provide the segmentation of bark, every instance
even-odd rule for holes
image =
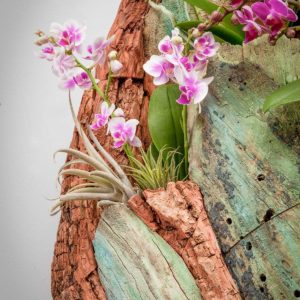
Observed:
[[[187,181],[185,182],[169,183],[166,189],[144,191],[145,201],[137,196],[130,199],[129,205],[151,229],[155,231],[169,243],[182,258],[194,277],[199,288],[203,299],[241,299],[237,287],[230,274],[224,261],[205,209],[203,199],[197,185],[192,182]]]
[[[65,205],[62,209],[60,222],[57,235],[52,266],[52,294],[54,299],[105,299],[105,294],[100,282],[92,242],[97,225],[99,221],[100,211],[92,201],[86,201],[82,204],[76,201]],[[143,84],[144,78],[142,67],[144,60],[143,34],[144,18],[148,10],[147,2],[140,0],[122,0],[115,21],[108,36],[115,34],[116,38],[110,49],[117,49],[120,54],[120,59],[124,66],[121,76],[114,80],[110,92],[111,100],[123,108],[128,118],[136,118],[140,120],[138,135],[147,147],[149,143],[149,137],[147,129],[147,110],[149,99],[149,95]],[[84,93],[79,111],[78,118],[84,129],[92,123],[94,114],[99,111],[100,98],[92,91],[88,91]],[[104,131],[98,131],[97,137],[104,147],[109,150],[121,165],[126,164],[126,159],[123,152],[111,149],[111,142]],[[79,179],[70,176],[65,178],[62,187],[63,194],[71,187],[79,183]],[[71,148],[78,149],[84,151],[84,147],[78,136],[78,132],[74,131]],[[107,77],[107,69],[98,67],[97,72],[97,77],[103,80],[103,86]]]

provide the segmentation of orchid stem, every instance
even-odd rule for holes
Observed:
[[[110,103],[110,102],[106,96],[100,88],[97,83],[93,75],[92,74],[91,70],[83,65],[77,58],[75,58],[76,64],[77,62],[78,67],[82,68],[87,74],[89,77],[92,83],[93,87],[102,99],[103,98],[109,105]]]
[[[184,138],[184,160],[185,174],[188,174],[188,141],[187,124],[187,106],[185,105],[183,105],[182,116],[182,123]]]
[[[132,163],[132,158],[134,158],[134,156],[133,152],[131,148],[128,144],[125,144],[123,149],[124,149],[125,152],[128,159],[130,163],[131,165]]]
[[[108,98],[109,89],[110,87],[113,76],[112,76],[113,74],[111,70],[111,68],[109,71],[107,84],[106,85],[105,92],[104,96],[105,94],[105,98]]]

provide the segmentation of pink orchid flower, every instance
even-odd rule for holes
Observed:
[[[208,85],[213,81],[213,77],[203,78],[201,77],[204,75],[199,72],[193,71],[188,73],[178,69],[176,71],[176,77],[179,83],[179,88],[181,92],[181,96],[177,99],[177,103],[184,105],[194,104],[198,104],[207,96],[208,90]]]
[[[116,59],[114,59],[109,62],[110,68],[113,73],[116,73],[120,71],[123,67],[122,63],[118,60]]]
[[[78,73],[78,74],[71,77],[67,77],[67,76],[61,78],[61,81],[59,86],[64,89],[68,89],[71,90],[75,88],[77,86],[85,90],[88,89],[90,89],[92,87],[92,83],[87,73],[83,71],[83,72]]]
[[[52,62],[56,55],[55,47],[50,43],[46,43],[48,44],[44,44],[39,55],[40,58],[45,59]]]
[[[158,47],[159,51],[163,54],[173,54],[175,50],[181,53],[184,49],[183,41],[182,40],[180,36],[180,32],[178,28],[174,28],[172,31],[172,38],[168,36],[166,36],[159,42]]]
[[[115,148],[119,148],[126,144],[128,144],[135,147],[141,147],[142,145],[141,141],[140,140],[136,135],[136,128],[139,123],[139,121],[135,119],[131,119],[127,121],[122,117],[115,117],[110,120],[108,124],[109,130],[114,140],[114,143],[113,147]]]
[[[265,28],[256,22],[257,20],[255,15],[250,6],[244,5],[246,6],[243,6],[241,11],[239,10],[235,11],[234,14],[235,18],[237,19],[239,23],[245,25],[242,30],[246,32],[246,33],[244,42],[247,43],[255,39],[259,36],[264,32]]]
[[[276,36],[285,25],[285,21],[296,22],[298,18],[296,13],[284,2],[280,0],[266,0],[263,2],[256,2],[251,6],[254,12],[262,21],[266,26],[270,27],[272,33],[271,36]]]
[[[210,32],[206,32],[201,36],[194,41],[194,47],[196,51],[196,55],[200,60],[203,59],[209,58],[215,56],[220,46],[220,44],[216,42],[215,41],[213,34]]]
[[[231,0],[231,1],[230,5],[232,9],[236,9],[238,8],[243,4],[244,0]]]
[[[89,45],[88,46],[87,48],[88,56],[85,57],[85,59],[94,61],[96,63],[101,64],[104,62],[105,58],[105,52],[106,48],[110,45],[114,38],[115,37],[112,37],[108,39],[99,38],[95,40],[93,44]]]
[[[86,25],[82,25],[77,22],[73,20],[70,21],[68,21],[62,25],[57,23],[52,23],[50,27],[50,33],[56,41],[57,44],[63,47],[68,51],[79,50],[79,48],[85,38]]]
[[[102,102],[100,110],[100,114],[95,114],[96,120],[96,122],[95,123],[91,125],[91,129],[96,130],[100,128],[105,126],[108,122],[110,118],[113,114],[114,117],[124,117],[125,115],[122,109],[120,108],[115,109],[115,104],[113,104],[109,107],[107,102],[103,101],[105,102]]]
[[[145,72],[154,77],[153,81],[155,85],[161,85],[166,83],[173,77],[174,65],[168,61],[165,57],[162,56],[152,55],[150,59],[143,66]]]
[[[65,54],[66,53],[61,53],[57,55],[53,60],[52,70],[55,75],[59,77],[66,76],[75,66],[76,68],[76,63],[73,56]]]

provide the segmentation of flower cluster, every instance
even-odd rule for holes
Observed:
[[[246,32],[245,43],[247,43],[255,39],[263,34],[269,34],[270,40],[276,39],[276,38],[286,26],[287,21],[296,22],[298,18],[296,14],[286,3],[281,0],[264,0],[264,2],[255,2],[250,6],[246,5],[241,8],[241,10],[234,11],[233,20],[234,23],[239,23],[244,25],[243,30]]]
[[[195,39],[193,45],[193,49],[186,51],[187,47],[190,47],[189,43],[185,44],[182,39],[177,28],[172,31],[172,37],[166,36],[159,43],[158,48],[161,54],[159,55],[152,55],[149,61],[144,64],[144,68],[145,72],[154,77],[153,81],[155,85],[161,85],[171,81],[178,83],[181,94],[177,101],[180,104],[186,105],[191,104],[199,104],[206,96],[208,92],[208,86],[212,81],[214,77],[204,78],[206,71],[208,60],[215,55],[219,47],[219,43],[216,43],[211,32],[207,32]]]
[[[141,143],[140,139],[136,135],[136,128],[139,122],[139,121],[135,119],[131,119],[125,122],[125,115],[122,109],[118,108],[116,109],[115,105],[113,104],[109,106],[107,102],[103,102],[101,105],[100,114],[95,114],[96,122],[90,126],[94,131],[107,125],[108,124],[107,133],[110,133],[114,140],[114,148],[119,148],[127,144],[136,147],[141,147]]]
[[[52,23],[49,32],[49,36],[40,31],[36,34],[41,38],[37,41],[37,45],[41,46],[41,50],[39,54],[40,58],[45,59],[52,62],[52,69],[55,75],[59,77],[59,87],[67,89],[72,89],[77,86],[83,89],[90,89],[93,85],[91,77],[89,73],[95,66],[97,64],[103,64],[105,60],[105,54],[106,48],[110,45],[113,40],[113,37],[107,39],[99,38],[95,40],[93,44],[86,46],[86,55],[81,55],[82,51],[82,45],[84,41],[86,33],[86,26],[74,21],[66,21],[63,25],[56,23]],[[111,71],[114,73],[118,72],[122,68],[122,64],[117,59],[117,54],[114,50],[112,55],[110,56],[109,63]],[[90,65],[86,66],[81,61],[85,61]]]

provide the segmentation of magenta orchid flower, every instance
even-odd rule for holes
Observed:
[[[113,104],[109,107],[107,102],[103,101],[101,105],[100,114],[95,114],[96,121],[95,123],[91,125],[91,129],[96,130],[100,128],[105,126],[108,122],[110,118],[113,114],[114,117],[123,117],[125,116],[124,111],[120,108],[114,109],[116,108],[115,104]]]
[[[159,42],[158,47],[159,51],[163,54],[174,54],[174,51],[181,53],[184,49],[183,41],[181,37],[180,36],[180,32],[178,28],[174,28],[172,31],[172,38],[168,36],[166,36]]]
[[[245,25],[242,30],[246,32],[245,37],[245,41],[243,42],[247,43],[255,39],[263,33],[265,29],[264,27],[257,23],[257,20],[255,15],[253,11],[250,6],[244,5],[241,10],[234,11],[234,15],[236,19],[237,19],[239,23]]]
[[[65,76],[70,73],[73,68],[76,67],[76,63],[74,57],[66,54],[64,53],[60,53],[53,59],[53,63],[52,68],[54,74],[59,77]]]
[[[63,47],[68,51],[79,50],[79,48],[85,38],[85,36],[86,26],[80,24],[73,20],[69,21],[68,21],[62,25],[57,23],[52,23],[50,27],[50,33],[55,40],[57,44]]]
[[[173,77],[174,65],[168,61],[165,57],[162,56],[152,55],[149,61],[146,62],[143,66],[145,72],[154,77],[153,81],[155,85],[161,85],[166,83]]]
[[[295,12],[284,2],[280,0],[266,0],[263,2],[256,2],[251,6],[254,12],[262,21],[266,26],[270,27],[272,33],[271,36],[276,36],[284,26],[286,21],[296,22],[298,18]]]
[[[110,45],[114,38],[115,37],[112,37],[108,39],[99,38],[95,40],[93,44],[89,45],[88,46],[87,48],[88,56],[85,57],[85,59],[94,61],[94,63],[102,64],[104,62],[105,58],[105,52],[106,48]]]
[[[203,78],[203,74],[199,72],[194,71],[190,72],[186,72],[181,69],[176,69],[176,77],[179,84],[179,88],[182,93],[177,102],[178,103],[184,105],[194,104],[198,104],[207,96],[208,90],[208,85],[213,81],[213,77]]]
[[[39,55],[40,58],[45,59],[49,61],[53,61],[57,53],[56,54],[55,47],[50,43],[46,43],[48,44],[44,44]]]
[[[110,120],[108,124],[109,130],[114,140],[114,144],[113,147],[115,148],[119,148],[125,145],[126,144],[128,144],[135,147],[141,147],[142,145],[141,141],[140,140],[136,135],[136,128],[139,123],[139,121],[135,119],[131,119],[127,121],[122,117],[115,117]]]
[[[231,1],[230,5],[232,9],[236,9],[238,8],[243,4],[244,0],[231,0]]]
[[[215,41],[213,34],[210,32],[206,32],[201,36],[194,41],[194,47],[196,51],[196,55],[200,60],[203,59],[210,58],[216,55],[217,52],[220,46],[220,44],[216,42]]]

